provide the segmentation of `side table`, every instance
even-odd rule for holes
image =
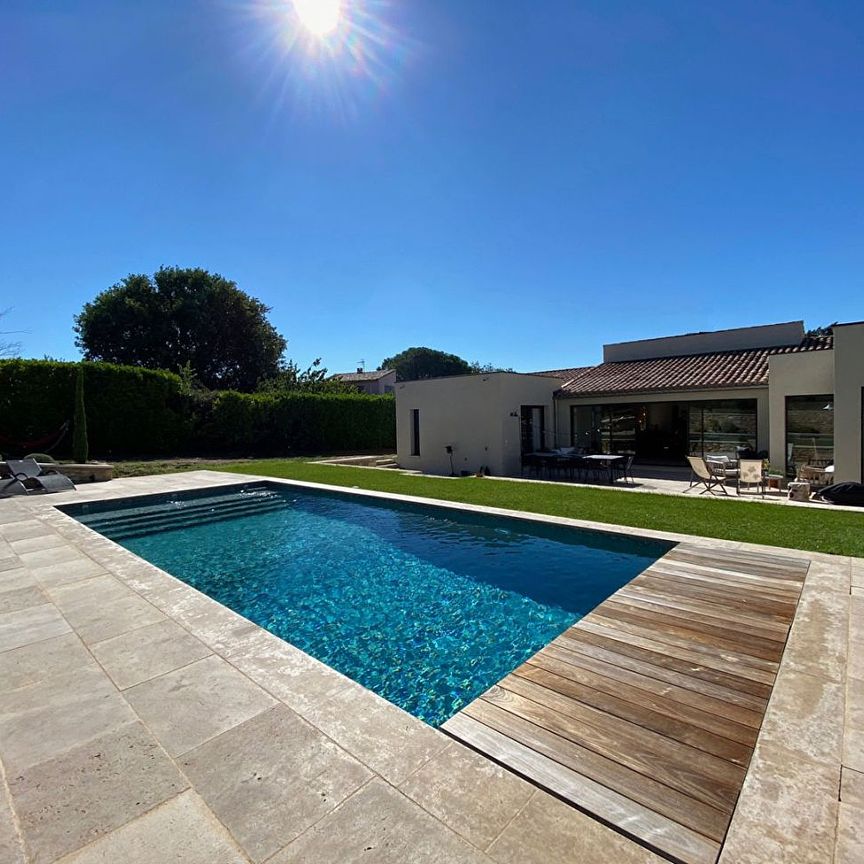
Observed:
[[[794,481],[789,483],[788,488],[788,500],[793,501],[806,502],[810,500],[811,488],[809,482],[803,481]]]

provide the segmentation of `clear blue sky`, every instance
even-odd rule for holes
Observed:
[[[71,319],[85,301],[131,272],[151,272],[161,265],[201,266],[222,274],[273,307],[272,320],[289,341],[289,355],[304,364],[320,354],[331,371],[350,369],[363,357],[371,369],[385,356],[411,345],[426,345],[524,371],[595,362],[602,342],[801,318],[814,325],[864,317],[864,2],[776,0],[653,0],[417,0],[345,2],[356,25],[345,45],[291,37],[295,23],[289,2],[162,0],[4,0],[0,14],[0,308],[13,307],[0,329],[21,329],[24,355],[76,358]]]

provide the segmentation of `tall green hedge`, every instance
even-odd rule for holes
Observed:
[[[112,458],[134,455],[163,455],[174,452],[185,452],[194,431],[194,419],[186,409],[179,376],[164,371],[86,362],[82,364],[86,381],[89,450],[93,457]],[[72,434],[71,423],[75,409],[75,383],[79,364],[54,361],[24,360],[0,361],[0,454],[14,450],[9,441],[31,441],[54,432],[68,421],[71,427],[54,454],[64,458],[72,455]]]
[[[363,394],[338,394],[291,392],[280,394],[249,394],[226,391],[216,394],[205,436],[221,451],[248,451],[257,455],[385,449],[395,447],[395,400],[391,397],[371,396]]]
[[[202,396],[190,393],[180,377],[169,372],[99,363],[83,363],[86,382],[86,404],[90,453],[93,458],[190,455],[282,455],[395,448],[395,400],[391,397],[324,393],[246,394],[227,391]],[[15,451],[10,442],[31,441],[55,432],[74,415],[75,381],[79,364],[53,361],[0,360],[0,454]],[[72,429],[53,453],[58,458],[71,457]]]

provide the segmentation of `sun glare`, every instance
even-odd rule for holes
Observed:
[[[335,30],[341,21],[342,13],[340,0],[292,0],[297,15],[304,27],[315,36],[325,36]]]

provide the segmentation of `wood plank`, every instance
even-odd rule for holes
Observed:
[[[486,701],[481,698],[467,706],[462,713],[506,735],[510,738],[609,788],[616,790],[630,799],[713,840],[721,841],[730,820],[729,814],[691,798],[651,778],[636,772]]]
[[[809,559],[802,557],[791,550],[787,553],[778,549],[771,551],[756,551],[744,548],[723,548],[722,550],[683,540],[668,551],[680,554],[689,554],[716,557],[718,553],[731,560],[743,563],[771,564],[805,572],[809,566]]]
[[[601,705],[604,698],[613,699],[612,706],[620,703],[631,704],[644,711],[651,711],[665,719],[657,721],[658,730],[673,734],[678,722],[687,724],[703,735],[712,735],[719,739],[732,741],[739,745],[743,751],[753,749],[758,734],[756,729],[709,712],[667,698],[662,695],[626,684],[620,681],[583,668],[559,661],[545,652],[539,652],[511,674],[537,680],[575,698],[587,689],[586,697],[591,699],[592,704]]]
[[[655,593],[634,594],[619,590],[613,597],[606,601],[652,617],[663,616],[673,619],[683,626],[701,633],[710,633],[732,640],[747,639],[741,643],[745,647],[751,644],[771,648],[782,647],[786,640],[788,629],[782,625],[777,629],[772,627],[764,628],[756,621],[748,620],[746,626],[742,626],[742,620],[735,617],[733,610],[717,607],[709,612],[692,608],[680,609],[674,601],[666,600],[662,595]]]
[[[562,634],[571,638],[648,663],[655,667],[664,667],[689,677],[702,679],[730,690],[748,694],[760,700],[759,705],[763,709],[770,694],[773,677],[769,675],[768,682],[755,681],[724,669],[706,666],[704,655],[693,654],[683,649],[678,650],[650,640],[638,640],[634,637],[614,630],[601,628],[594,625],[588,625]]]
[[[738,662],[741,666],[749,666],[776,675],[779,663],[729,648],[723,649],[710,641],[689,639],[687,634],[678,634],[671,632],[668,627],[652,627],[650,622],[642,621],[636,622],[627,620],[621,615],[607,615],[606,607],[603,603],[582,620],[603,625],[636,635],[654,639],[660,642],[693,650],[700,650],[708,654],[722,655],[725,659]]]
[[[691,689],[671,684],[664,681],[596,658],[587,653],[567,650],[562,648],[555,642],[544,648],[543,657],[550,657],[571,665],[598,673],[630,685],[664,697],[671,702],[678,702],[708,712],[712,713],[757,730],[761,724],[762,711],[737,705],[729,701],[703,694]],[[534,662],[537,655],[528,662]]]
[[[744,776],[742,767],[724,759],[564,696],[535,683],[515,676],[507,676],[506,687],[499,685],[491,688],[481,698],[632,769],[730,814]]]
[[[768,689],[752,695],[766,697],[776,676],[775,672],[761,669],[739,662],[725,654],[721,656],[702,645],[675,645],[645,636],[638,636],[635,632],[637,628],[623,628],[614,623],[606,623],[599,617],[588,620],[583,618],[579,623],[579,634],[584,637],[589,632],[616,643],[614,647],[617,652],[625,654],[621,646],[631,646],[641,648],[668,657],[673,657],[691,664],[697,668],[712,669],[728,674],[736,680],[734,689],[745,690],[737,683],[742,680],[757,682]]]
[[[800,584],[795,580],[783,580],[744,572],[719,565],[711,565],[704,563],[689,562],[680,559],[664,558],[659,563],[652,566],[658,569],[668,569],[685,574],[692,578],[702,577],[740,586],[749,586],[756,592],[772,596],[787,597],[794,597],[796,592],[800,590]]]
[[[640,585],[626,587],[616,592],[615,597],[619,602],[627,602],[648,610],[661,612],[679,617],[686,621],[729,627],[736,626],[740,629],[743,625],[751,635],[771,641],[785,642],[788,634],[788,623],[773,620],[769,617],[739,613],[732,604],[709,603],[701,600],[670,596],[655,584],[648,587]]]
[[[742,766],[746,766],[751,756],[756,736],[755,730],[739,726],[744,742],[718,734],[704,727],[712,721],[712,716],[678,704],[674,714],[664,700],[652,698],[629,701],[618,694],[624,692],[645,694],[630,687],[625,690],[619,683],[616,694],[591,688],[569,677],[557,674],[545,668],[525,663],[504,680],[509,688],[515,678],[524,678],[569,698],[598,709],[610,715],[635,724]]]
[[[687,624],[680,617],[663,613],[646,611],[616,599],[610,599],[603,604],[603,614],[607,617],[618,619],[643,626],[647,623],[654,628],[662,628],[663,633],[715,647],[722,650],[729,650],[775,663],[779,663],[784,644],[751,636],[744,632],[735,633],[731,628],[705,624]]]
[[[610,677],[621,679],[623,671],[635,686],[666,694],[669,699],[685,701],[676,694],[687,694],[687,703],[699,707],[691,701],[697,697],[709,701],[703,710],[718,710],[737,708],[745,709],[749,716],[763,714],[767,703],[765,699],[693,676],[685,675],[667,667],[653,664],[627,654],[615,652],[582,639],[577,630],[571,637],[569,632],[559,637],[547,646],[548,653],[566,662],[584,667],[586,660],[590,658],[593,668]],[[671,684],[675,689],[669,690]]]
[[[666,557],[695,561],[706,560],[714,561],[719,560],[729,563],[745,572],[748,567],[777,571],[789,578],[796,578],[802,585],[810,566],[809,559],[774,555],[767,553],[725,549],[716,554],[713,550],[710,554],[702,547],[681,543],[668,552]]]
[[[749,627],[753,625],[766,634],[773,633],[785,640],[789,631],[788,616],[761,612],[757,613],[742,610],[737,602],[722,601],[717,598],[709,600],[688,596],[679,591],[673,592],[659,580],[650,580],[644,583],[631,582],[617,592],[617,597],[633,597],[660,604],[684,611],[693,612],[706,616],[727,619],[731,617]]]
[[[692,864],[714,864],[719,853],[720,844],[667,818],[525,746],[460,712],[441,727],[444,731],[482,753],[500,754],[499,762],[585,811],[594,814],[602,813],[605,822],[616,827],[624,834],[650,847]]]
[[[744,611],[762,614],[768,612],[776,614],[783,620],[794,614],[796,603],[795,598],[783,598],[759,596],[746,588],[740,588],[719,583],[715,580],[692,579],[678,573],[657,568],[646,572],[635,579],[634,583],[639,585],[659,583],[663,590],[675,591],[683,595],[701,597],[724,603],[737,602]]]

